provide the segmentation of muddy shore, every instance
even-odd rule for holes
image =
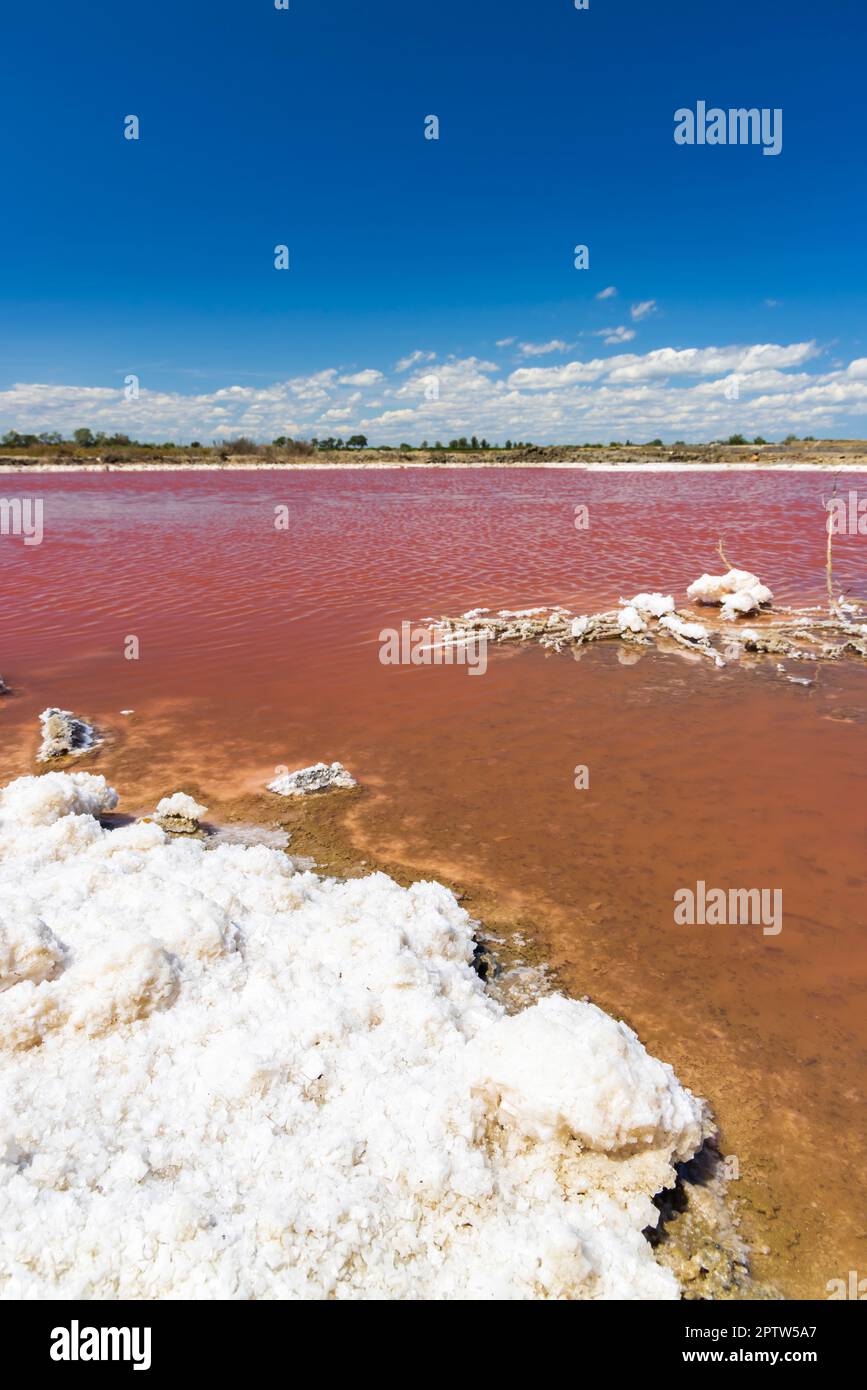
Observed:
[[[855,440],[821,440],[759,445],[704,444],[663,446],[529,446],[507,450],[434,450],[366,449],[299,453],[263,445],[255,455],[235,455],[219,449],[143,449],[139,447],[80,450],[62,448],[44,453],[9,450],[0,452],[0,472],[145,471],[266,469],[343,470],[364,469],[558,467],[604,471],[615,469],[649,471],[700,471],[709,469],[851,470],[867,470],[867,442]]]

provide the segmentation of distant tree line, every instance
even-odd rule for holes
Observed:
[[[419,445],[403,442],[398,446],[385,444],[370,445],[366,435],[359,433],[344,439],[340,437],[313,438],[309,441],[280,435],[268,443],[259,443],[247,436],[212,441],[211,446],[205,446],[196,439],[185,445],[178,445],[174,441],[142,442],[122,433],[93,432],[87,426],[75,429],[69,439],[55,430],[32,434],[9,429],[2,437],[0,445],[5,448],[61,447],[83,449],[106,448],[135,448],[145,450],[211,448],[222,456],[265,453],[275,449],[305,455],[318,451],[353,451],[372,447],[382,451],[467,451],[510,450],[536,447],[531,442],[507,439],[503,446],[475,436],[454,438],[446,444],[439,440],[430,445],[426,439]],[[665,447],[661,438],[655,438],[642,445],[630,440],[610,440],[607,446],[600,442],[569,446],[593,449],[635,447]],[[759,435],[750,440],[737,432],[724,440],[712,440],[712,444],[761,446],[770,442]],[[787,446],[798,442],[815,442],[815,437],[789,434],[783,441]],[[677,440],[672,447],[686,447],[685,441]]]

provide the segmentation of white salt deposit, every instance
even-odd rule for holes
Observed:
[[[664,595],[658,592],[648,593],[642,592],[630,600],[620,602],[626,602],[644,615],[649,615],[656,618],[660,618],[664,615],[674,613],[675,609],[674,597],[670,595]]]
[[[589,623],[589,619],[587,615],[583,615],[573,619],[570,627],[571,636],[575,638],[583,636],[587,630]]]
[[[95,731],[88,723],[74,716],[72,712],[51,707],[43,711],[40,717],[42,740],[37,756],[37,761],[47,761],[59,757],[82,753],[94,747],[99,741]]]
[[[198,803],[190,796],[182,792],[177,792],[170,796],[162,798],[158,803],[155,812],[156,821],[166,831],[185,834],[194,833],[199,830],[199,820],[207,813],[207,807]]]
[[[658,1219],[650,1196],[673,1181],[672,1162],[695,1152],[705,1127],[702,1106],[627,1028],[591,1005],[554,996],[510,1017],[489,996],[471,965],[474,945],[470,921],[449,891],[434,882],[403,889],[381,873],[343,883],[298,871],[277,850],[171,838],[153,821],[107,830],[96,820],[118,801],[101,776],[51,773],[11,783],[0,795],[0,1289],[3,1298],[498,1298],[677,1298],[676,1278],[657,1264],[641,1230]]]
[[[207,807],[199,804],[190,796],[182,792],[177,792],[170,796],[162,798],[157,805],[155,813],[158,819],[169,817],[180,817],[192,820],[199,820],[207,811]]]
[[[774,593],[750,572],[731,569],[724,575],[714,576],[705,573],[688,587],[687,594],[690,599],[706,605],[721,605],[721,617],[727,621],[732,621],[745,614],[757,611],[761,606],[771,604]]]
[[[628,605],[618,612],[618,625],[621,632],[631,632],[638,633],[646,631],[647,625],[634,606]]]
[[[357,785],[356,781],[340,762],[333,762],[330,766],[321,761],[306,768],[282,774],[268,784],[268,789],[281,795],[288,796],[302,795],[331,788],[350,788]]]
[[[660,620],[659,625],[660,629],[666,630],[692,641],[700,642],[708,639],[708,630],[700,623],[683,621],[676,614],[671,613],[663,616]]]

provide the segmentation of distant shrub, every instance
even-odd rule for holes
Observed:
[[[259,447],[251,438],[244,436],[240,436],[235,438],[221,441],[221,452],[238,455],[256,455],[259,451]]]

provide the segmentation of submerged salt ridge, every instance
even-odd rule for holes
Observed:
[[[5,1297],[495,1297],[676,1298],[674,1275],[658,1266],[641,1231],[658,1218],[650,1196],[674,1180],[672,1164],[698,1149],[706,1122],[702,1106],[626,1027],[592,1005],[551,996],[511,1017],[490,998],[474,969],[472,924],[449,890],[428,881],[403,889],[381,873],[344,883],[296,870],[279,850],[171,838],[153,821],[107,830],[97,820],[118,801],[102,777],[54,772],[13,782],[0,795],[0,1292]]]

